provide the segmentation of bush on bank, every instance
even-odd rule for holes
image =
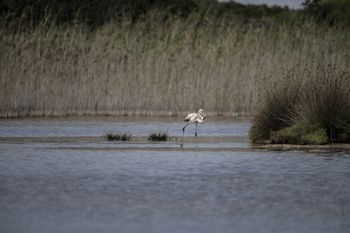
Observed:
[[[305,70],[301,77],[290,77],[286,76],[281,83],[277,84],[274,89],[267,93],[262,102],[254,117],[252,127],[250,131],[250,139],[255,143],[261,143],[265,142],[272,143],[303,144],[347,143],[350,143],[350,93],[349,74],[345,72],[336,71],[332,66],[323,67],[319,65],[316,70]]]

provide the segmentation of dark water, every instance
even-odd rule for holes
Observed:
[[[225,232],[312,232],[350,232],[350,156],[347,152],[329,153],[283,152],[264,152],[251,150],[223,151],[165,151],[150,151],[146,149],[151,143],[143,144],[145,149],[121,151],[117,149],[105,151],[108,142],[93,145],[102,149],[75,149],[65,143],[9,142],[2,141],[0,145],[0,232],[156,232],[196,232],[200,233]],[[110,121],[102,123],[103,129],[99,128],[99,121],[83,120],[79,122],[61,121],[37,120],[34,124],[29,121],[0,121],[0,137],[13,136],[57,135],[97,135],[110,127],[117,127],[124,124],[130,129],[127,122],[116,122]],[[212,122],[202,126],[202,133],[207,135],[214,131],[217,136],[223,130],[223,136],[230,129],[232,135],[246,135],[250,123],[225,121],[216,123]],[[183,123],[158,122],[147,123],[151,128],[168,126],[171,133],[177,132],[175,126]],[[142,122],[129,122],[144,134],[148,131]],[[88,147],[90,143],[76,143],[76,147]],[[206,143],[206,147],[217,148],[221,145]],[[249,143],[241,143],[242,148],[249,148]],[[169,144],[157,143],[158,148]],[[134,144],[123,144],[126,148]]]

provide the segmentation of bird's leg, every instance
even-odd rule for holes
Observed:
[[[195,135],[197,138],[197,127],[198,123],[196,123]]]
[[[184,132],[186,127],[190,124],[190,122],[186,124],[183,128],[183,132]]]

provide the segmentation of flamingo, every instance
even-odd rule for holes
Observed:
[[[183,135],[185,131],[185,129],[189,124],[194,123],[196,124],[195,135],[196,137],[197,135],[197,127],[198,123],[203,123],[205,118],[204,110],[199,108],[198,113],[191,113],[186,116],[184,120],[185,122],[189,122],[183,127]]]

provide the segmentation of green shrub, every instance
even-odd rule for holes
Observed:
[[[318,145],[325,144],[329,141],[328,140],[327,134],[325,129],[321,128],[320,128],[313,132],[311,132],[305,135],[301,138],[302,140],[301,144],[314,144]]]
[[[304,4],[304,12],[309,15],[313,17],[316,21],[327,24],[331,26],[335,26],[334,25],[342,27],[344,26],[346,27],[350,26],[350,2],[347,0],[305,0]]]
[[[272,132],[270,140],[271,143],[280,144],[326,144],[328,139],[327,138],[326,130],[317,125],[313,124],[309,122],[301,122],[296,123],[289,127],[276,131]]]

